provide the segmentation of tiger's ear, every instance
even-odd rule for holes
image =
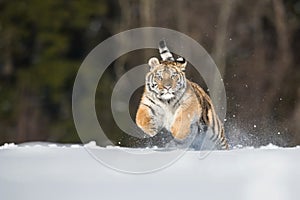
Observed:
[[[180,70],[183,72],[185,71],[187,65],[187,61],[182,57],[180,57],[176,59],[176,61],[179,65]]]
[[[150,71],[152,71],[155,67],[156,66],[160,64],[158,59],[159,58],[153,57],[149,59],[148,64],[150,67]]]

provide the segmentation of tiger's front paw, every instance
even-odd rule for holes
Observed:
[[[151,120],[147,120],[146,118],[141,118],[143,119],[136,120],[137,125],[143,132],[152,137],[156,135],[159,132],[155,125],[156,124],[153,124]]]
[[[189,135],[190,131],[189,129],[183,129],[182,127],[175,124],[175,126],[174,124],[171,128],[171,133],[175,139],[179,140],[183,140]]]
[[[139,108],[137,112],[136,119],[136,123],[139,128],[143,130],[143,132],[152,137],[156,135],[158,132],[158,123],[153,118],[153,116],[150,109],[142,104]]]
[[[152,137],[156,135],[159,131],[155,128],[152,126],[146,126],[148,127],[138,125],[140,129],[142,129],[143,132],[148,135]]]

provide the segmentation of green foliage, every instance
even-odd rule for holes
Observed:
[[[19,127],[23,110],[27,108],[32,109],[38,109],[41,116],[36,118],[36,120],[46,119],[47,133],[40,133],[53,140],[64,141],[74,141],[78,140],[75,131],[72,119],[71,108],[71,96],[73,81],[81,61],[81,57],[72,56],[70,52],[74,51],[73,46],[73,41],[81,41],[86,39],[86,34],[92,19],[98,19],[107,13],[107,2],[103,0],[83,0],[75,1],[65,0],[61,1],[45,0],[4,0],[0,2],[0,51],[6,53],[0,54],[0,138],[10,138],[9,135],[13,138],[11,131],[3,127],[14,126],[13,130],[15,135],[25,134],[30,135],[22,140],[31,140],[30,136],[31,132],[25,133],[17,133],[20,132],[26,132],[25,128]],[[4,68],[8,66],[11,68],[12,73],[8,74],[4,74]],[[31,116],[27,116],[29,124]],[[30,101],[24,101],[27,97]],[[84,49],[84,46],[79,47]]]

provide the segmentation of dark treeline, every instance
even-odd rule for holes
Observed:
[[[227,132],[232,144],[253,145],[263,145],[271,142],[283,146],[291,146],[300,144],[300,22],[300,0],[221,0],[201,1],[167,0],[163,1],[153,0],[84,0],[80,1],[24,0],[1,0],[0,6],[0,144],[7,142],[46,141],[57,142],[80,142],[76,132],[72,117],[71,104],[72,88],[77,71],[85,56],[102,41],[115,34],[128,29],[146,26],[153,26],[169,28],[185,33],[200,43],[211,55],[223,76],[227,94],[228,109],[226,127]],[[135,141],[119,130],[114,123],[110,109],[110,95],[114,85],[120,76],[132,67],[146,62],[154,51],[137,51],[124,55],[115,61],[100,81],[96,99],[96,110],[102,113],[99,120],[109,134],[108,136],[113,142],[132,147]],[[133,114],[139,100],[140,90],[131,101]],[[188,71],[188,75],[194,74]]]

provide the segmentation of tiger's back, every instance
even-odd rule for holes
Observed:
[[[224,127],[218,116],[215,111],[215,109],[210,98],[202,88],[197,84],[193,82],[190,82],[197,97],[198,102],[201,107],[202,111],[202,113],[199,119],[200,123],[201,123],[205,126],[206,126],[204,131],[209,131],[206,129],[211,128],[212,133],[209,138],[213,142],[219,142],[222,148],[229,149],[228,144],[225,135]]]

